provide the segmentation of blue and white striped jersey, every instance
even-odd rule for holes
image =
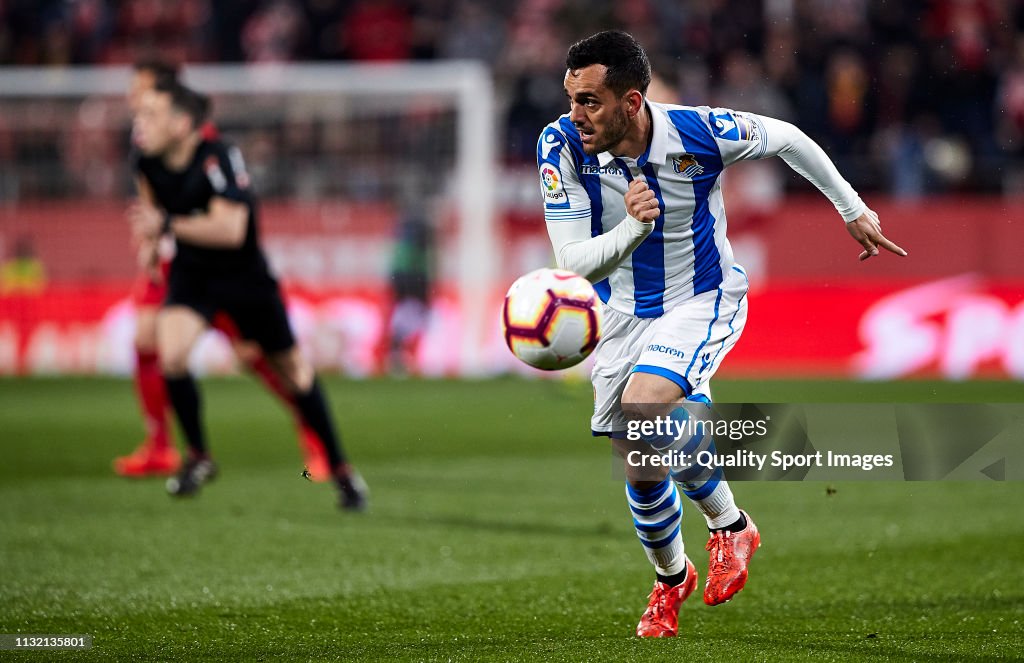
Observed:
[[[627,217],[623,197],[632,179],[644,177],[662,209],[652,231],[635,250],[618,265],[608,277],[594,285],[603,301],[615,310],[642,318],[658,317],[686,298],[717,289],[735,262],[726,234],[726,217],[720,178],[726,166],[744,159],[757,159],[781,152],[778,146],[768,149],[769,139],[766,127],[797,130],[790,125],[757,115],[718,108],[667,105],[646,101],[652,119],[652,137],[648,151],[637,159],[614,156],[606,152],[595,156],[584,154],[579,133],[566,114],[544,128],[536,149],[547,223],[552,236],[572,223],[582,237],[596,237],[612,230]],[[835,195],[818,184],[836,204],[860,213],[864,204],[837,172],[825,182],[841,190]],[[777,142],[788,146],[789,136]]]

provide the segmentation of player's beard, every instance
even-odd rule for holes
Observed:
[[[623,109],[618,108],[612,116],[604,130],[601,140],[596,142],[591,146],[584,145],[584,152],[593,155],[608,151],[623,140],[628,132],[629,126],[628,116]]]

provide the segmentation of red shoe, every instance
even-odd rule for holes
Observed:
[[[706,547],[710,554],[709,569],[704,594],[704,600],[707,605],[714,606],[728,601],[746,585],[749,561],[760,544],[760,534],[755,524],[748,514],[741,509],[740,513],[746,518],[746,527],[739,532],[717,531],[713,533]]]
[[[697,575],[695,567],[687,556],[686,561],[686,578],[682,584],[672,587],[657,580],[649,597],[649,603],[636,629],[636,636],[641,637],[676,637],[678,630],[678,613],[681,605],[697,586]]]
[[[307,471],[307,475],[312,481],[321,482],[328,481],[331,477],[331,470],[323,447],[315,433],[304,427],[301,432],[301,446],[303,451],[305,467]]]
[[[174,475],[180,467],[181,461],[178,451],[171,446],[156,450],[150,442],[145,442],[129,455],[116,458],[113,462],[113,466],[115,473],[121,476],[135,478],[154,476],[165,476]]]

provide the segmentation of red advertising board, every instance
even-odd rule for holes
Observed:
[[[722,376],[844,376],[878,379],[917,376],[941,376],[957,380],[980,376],[1024,378],[1024,286],[964,276],[899,286],[776,284],[751,291],[747,330],[720,370]],[[0,297],[0,373],[125,373],[131,370],[134,314],[127,287],[83,288],[52,286],[41,294]],[[385,291],[289,291],[288,300],[297,334],[320,368],[361,376],[382,372],[388,345],[391,306]],[[456,375],[459,371],[460,309],[452,296],[436,298],[423,339],[413,358],[413,370],[428,375]],[[197,350],[196,368],[203,371],[229,371],[234,364],[228,344],[213,334]],[[494,374],[519,369],[501,342],[496,317],[485,354]],[[501,293],[494,293],[494,308],[497,312]]]
[[[827,201],[816,197],[792,200],[756,224],[731,218],[730,230],[737,256],[751,274],[750,312],[745,334],[721,368],[722,376],[840,376],[872,379],[923,376],[963,379],[980,376],[1024,379],[1024,263],[1019,259],[1024,240],[1024,206],[999,200],[944,199],[915,203],[872,201],[889,236],[911,251],[907,259],[886,255],[861,263],[856,260],[857,248]],[[133,309],[128,295],[134,270],[121,205],[113,203],[79,205],[65,203],[0,209],[0,248],[7,254],[19,239],[28,237],[46,268],[48,284],[37,294],[0,294],[0,373],[128,373],[132,366]],[[385,369],[392,321],[387,268],[395,215],[386,206],[333,204],[293,205],[278,203],[265,207],[265,237],[271,259],[287,286],[296,333],[319,367],[355,375],[373,375]],[[449,227],[438,231],[436,292],[421,342],[411,358],[412,370],[428,375],[460,374],[461,312],[443,256],[452,236]],[[551,260],[542,219],[511,212],[503,227],[503,282]],[[196,351],[196,369],[218,371],[233,367],[230,347],[213,335]],[[529,371],[515,362],[500,340],[497,314],[483,354],[492,372]],[[498,312],[502,291],[493,292],[493,310]]]

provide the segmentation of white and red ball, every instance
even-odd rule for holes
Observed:
[[[570,271],[544,268],[533,271],[519,278],[513,283],[505,297],[502,316],[502,327],[505,340],[513,354],[528,365],[545,370],[560,370],[578,364],[591,353],[599,341],[601,324],[600,302],[592,285],[584,278]]]

